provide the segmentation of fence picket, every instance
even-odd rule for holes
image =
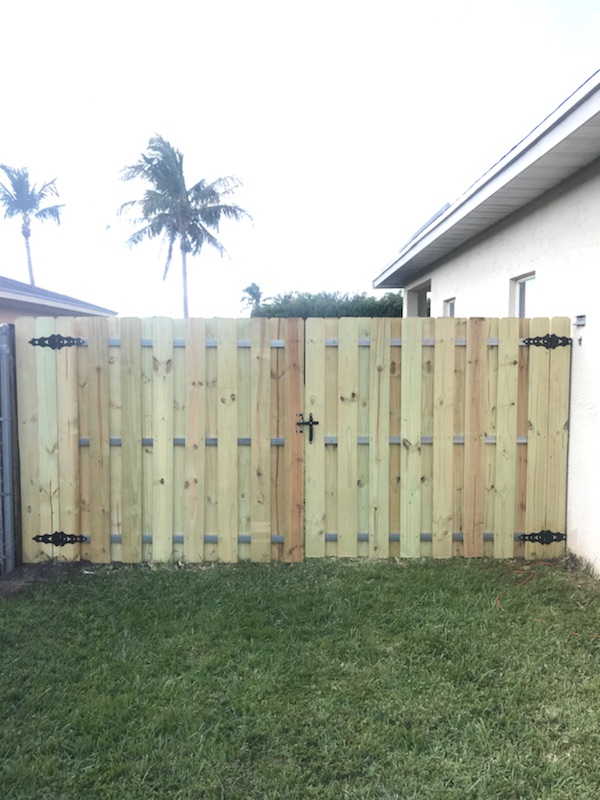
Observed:
[[[293,409],[302,409],[304,400],[304,322],[300,319],[289,319],[287,323],[287,334],[285,350],[285,395],[287,399],[287,409],[284,428],[287,472],[289,485],[287,515],[288,523],[284,554],[284,561],[295,562],[303,561],[304,556],[304,448],[303,439],[296,432],[296,413]]]
[[[77,347],[59,350],[56,358],[58,402],[57,407],[60,505],[58,521],[60,530],[70,534],[79,535],[81,531],[80,506],[80,492],[78,388],[78,358]],[[77,337],[77,324],[75,318],[60,318],[60,333],[65,336]],[[80,556],[81,548],[79,544],[74,544],[67,549],[63,548],[59,556],[65,560],[77,560]]]
[[[337,445],[338,473],[337,498],[338,510],[338,527],[337,556],[342,557],[355,557],[357,553],[357,460],[359,385],[358,335],[356,318],[340,318],[338,325],[338,422]]]
[[[528,439],[527,450],[527,494],[526,533],[534,533],[546,528],[546,508],[548,473],[548,407],[550,387],[550,351],[543,347],[532,346],[529,353]],[[549,330],[549,320],[542,318],[531,320],[530,337],[545,336]],[[525,556],[529,559],[537,559],[542,557],[542,545],[527,542],[525,546]]]
[[[125,318],[120,321],[120,338],[121,342],[120,363],[121,393],[121,433],[122,485],[121,489],[122,505],[122,558],[125,563],[136,563],[142,560],[142,514],[143,494],[142,471],[142,454],[141,331],[141,323],[139,319]]]
[[[422,318],[408,318],[403,320],[401,396],[401,428],[402,444],[400,460],[401,473],[400,546],[401,558],[419,557],[421,552],[420,546],[421,526],[421,479],[422,475],[421,452],[421,434]]]
[[[206,348],[206,334],[205,321],[200,319],[187,319],[185,371],[187,390],[186,407],[184,489],[184,546],[183,555],[186,562],[195,563],[204,561],[204,543],[206,511],[206,407],[207,399]]]
[[[390,537],[395,537],[390,542],[390,556],[400,557],[400,539],[401,521],[400,517],[401,499],[401,455],[402,451],[401,440],[401,392],[402,348],[400,344],[402,333],[402,320],[394,317],[390,322],[390,337],[391,341],[389,374],[390,386],[390,409],[389,432],[390,436],[389,469],[389,526]]]
[[[557,532],[564,532],[566,528],[567,470],[567,456],[569,412],[570,347],[558,347],[550,351],[550,370],[548,412],[548,432],[546,505],[546,520],[545,529]],[[571,322],[569,318],[552,318],[548,332],[568,338],[571,334]],[[544,558],[557,558],[564,554],[565,548],[564,542],[554,542],[544,550]]]
[[[326,486],[326,447],[324,443],[327,430],[325,410],[326,362],[325,331],[325,319],[310,318],[305,321],[305,364],[306,393],[303,413],[307,415],[311,412],[320,425],[316,432],[314,446],[305,448],[305,498],[306,506],[305,529],[305,539],[306,557],[313,558],[325,556],[326,506],[325,502]]]
[[[218,458],[217,473],[218,478],[217,497],[217,511],[218,521],[219,559],[230,563],[238,561],[238,481],[237,477],[238,445],[237,329],[235,320],[223,319],[217,321],[217,385],[218,401],[217,418]]]
[[[464,534],[464,556],[469,557],[483,557],[484,512],[485,514],[484,495],[485,480],[484,471],[484,446],[485,427],[484,418],[487,406],[486,398],[487,364],[487,331],[486,320],[474,318],[467,322],[467,346],[465,428],[465,484],[464,497],[465,511]]]
[[[369,497],[369,555],[374,558],[387,558],[389,554],[389,525],[390,513],[389,490],[390,448],[389,441],[390,429],[390,324],[388,319],[372,319],[369,354],[370,379],[369,394],[369,475],[368,479]]]
[[[41,533],[50,533],[59,530],[60,508],[59,463],[57,373],[57,352],[39,346],[36,350],[36,366],[38,375],[37,390],[39,464],[39,497]],[[47,337],[55,333],[54,318],[37,318],[36,327],[36,338]],[[50,544],[41,544],[41,554],[47,558],[60,557],[60,549]]]
[[[152,559],[159,562],[168,561],[173,557],[173,486],[174,482],[173,419],[174,382],[173,377],[173,322],[169,319],[157,317],[153,321],[153,339],[152,352],[153,370],[152,393],[153,412],[152,417],[153,506],[152,527]]]
[[[80,415],[81,435],[89,439],[89,446],[82,448],[87,457],[82,462],[81,488],[82,496],[82,533],[89,533],[90,540],[82,546],[82,557],[97,563],[109,563],[111,559],[110,530],[110,458],[109,401],[108,362],[109,355],[108,338],[108,326],[106,318],[78,318],[79,335],[88,340],[87,346],[78,349],[79,376],[79,405],[86,408],[85,416]]]
[[[452,538],[454,527],[453,498],[454,420],[455,334],[456,324],[454,318],[435,319],[434,390],[433,419],[433,472],[432,555],[437,558],[450,558],[453,552],[453,542]]]
[[[41,545],[32,539],[41,532],[40,518],[39,487],[38,406],[37,393],[38,375],[36,350],[29,342],[36,334],[35,330],[36,320],[32,318],[20,318],[16,321],[15,334],[17,362],[18,366],[17,381],[17,396],[20,468],[21,473],[22,537],[22,556],[25,563],[37,562],[41,557]],[[28,387],[25,392],[21,387]]]
[[[494,504],[494,556],[498,558],[512,558],[514,553],[514,536],[516,528],[516,505],[518,466],[517,461],[517,412],[519,349],[519,320],[514,318],[507,318],[499,321],[498,384],[495,461]]]
[[[271,423],[270,410],[271,364],[270,330],[268,320],[264,318],[251,319],[250,374],[247,378],[251,388],[250,402],[251,420],[251,439],[250,506],[251,560],[261,562],[269,561],[271,557]]]

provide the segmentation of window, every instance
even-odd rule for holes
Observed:
[[[531,273],[511,280],[511,299],[510,303],[511,307],[510,311],[511,315],[522,318],[535,316],[536,312],[535,303],[535,273]]]
[[[456,298],[451,298],[444,301],[444,317],[455,317],[455,302]]]

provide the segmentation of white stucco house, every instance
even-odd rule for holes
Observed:
[[[413,235],[372,284],[379,289],[403,288],[405,295],[404,316],[508,317],[567,316],[573,320],[573,333],[567,524],[568,547],[600,572],[600,492],[597,481],[600,470],[600,74],[599,70],[454,202],[447,205]]]

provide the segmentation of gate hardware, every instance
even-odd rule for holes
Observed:
[[[553,333],[544,336],[530,337],[523,339],[523,344],[530,346],[542,346],[548,349],[554,349],[559,346],[567,346],[572,345],[572,338],[564,336],[558,336]]]
[[[528,534],[520,534],[518,538],[522,541],[537,543],[544,545],[548,545],[552,543],[566,540],[566,535],[562,533],[557,533],[547,530],[541,530],[540,532]]]
[[[51,534],[40,534],[33,537],[34,541],[47,544],[52,544],[55,546],[63,546],[67,544],[74,544],[87,541],[87,536],[81,535],[67,534],[63,532],[55,532]]]
[[[60,334],[53,334],[47,337],[32,338],[29,342],[32,346],[48,347],[54,350],[60,349],[64,347],[82,346],[87,344],[87,340],[78,337],[64,336]]]
[[[296,426],[309,426],[309,443],[313,443],[313,426],[317,425],[320,423],[314,420],[312,412],[309,415],[308,420],[304,420],[304,416],[303,413],[298,413],[297,416],[301,418],[301,421],[296,422]],[[296,432],[303,433],[303,429],[301,428]]]

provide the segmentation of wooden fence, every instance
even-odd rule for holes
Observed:
[[[16,324],[24,561],[33,562],[49,557],[84,558],[96,562],[286,560],[328,556],[405,557],[434,556],[555,557],[563,552],[563,542],[547,545],[519,541],[519,533],[565,532],[570,347],[525,346],[524,337],[569,336],[569,319],[308,319],[192,320],[91,318],[21,318]],[[29,343],[54,334],[83,338],[83,344],[56,350]],[[87,537],[85,542],[58,547],[32,538],[56,531]]]

